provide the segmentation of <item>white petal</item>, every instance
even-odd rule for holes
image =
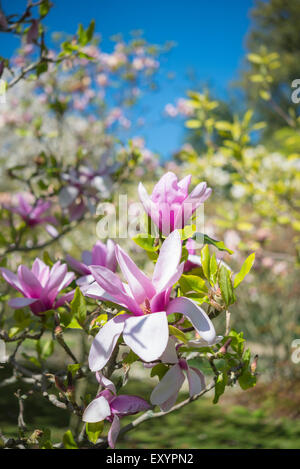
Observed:
[[[115,447],[116,441],[120,431],[120,420],[118,416],[116,415],[115,415],[110,429],[108,433],[108,442],[110,447],[114,449]]]
[[[124,314],[117,316],[113,318],[104,325],[100,330],[94,339],[90,350],[89,357],[89,366],[91,370],[95,372],[101,370],[105,366],[111,355],[117,342],[117,341],[123,330],[125,319],[129,316]]]
[[[174,395],[178,396],[177,395],[183,383],[185,378],[183,373],[179,365],[175,363],[175,365],[171,367],[151,393],[150,402],[154,405],[161,405],[165,403],[171,399],[172,403],[176,402]],[[174,399],[171,398],[174,397]]]
[[[215,343],[216,338],[216,334],[215,329],[211,321],[205,311],[192,300],[188,298],[184,297],[180,297],[171,301],[167,309],[167,314],[175,313],[175,312],[184,314],[188,318],[202,338],[209,344]]]
[[[169,335],[167,317],[164,311],[144,315],[142,316],[133,316],[126,319],[123,334],[124,341],[143,361],[150,362],[159,358],[164,351],[167,345]]]
[[[105,398],[103,397],[105,396],[100,396],[92,401],[85,410],[81,419],[85,422],[95,423],[103,420],[107,417],[111,415],[111,410],[109,404]]]
[[[189,386],[189,392],[191,397],[194,395],[199,394],[205,387],[205,379],[203,373],[199,370],[195,368],[189,367],[188,367],[187,371],[187,375]]]
[[[182,242],[179,233],[176,229],[168,236],[161,247],[158,259],[156,263],[153,275],[152,282],[158,292],[162,291],[168,288],[170,279],[174,278],[178,272],[182,249]]]
[[[176,345],[174,339],[171,337],[169,337],[168,343],[166,348],[163,353],[160,357],[160,360],[164,363],[169,363],[174,364],[178,362],[178,359],[176,349]]]

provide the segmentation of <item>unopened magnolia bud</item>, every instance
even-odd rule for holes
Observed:
[[[232,341],[232,340],[231,336],[219,350],[219,353],[223,354],[227,353],[227,350]]]
[[[257,368],[257,364],[259,356],[257,355],[255,355],[254,359],[250,367],[252,374],[255,374]]]
[[[54,332],[55,337],[57,337],[61,335],[62,335],[63,331],[62,327],[59,325],[55,327]]]

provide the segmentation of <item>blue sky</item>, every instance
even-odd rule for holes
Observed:
[[[52,0],[55,5],[46,21],[49,31],[64,31],[74,34],[80,21],[86,27],[93,17],[96,21],[96,32],[101,33],[103,40],[102,45],[109,47],[109,37],[120,32],[127,38],[131,30],[143,29],[145,38],[151,43],[162,44],[169,40],[174,41],[177,45],[163,62],[160,74],[159,91],[144,100],[148,125],[144,132],[148,147],[160,153],[165,159],[182,143],[183,131],[182,122],[160,119],[165,104],[185,94],[185,90],[191,87],[186,72],[192,69],[203,83],[209,83],[217,95],[226,99],[228,85],[236,76],[245,52],[244,39],[250,24],[249,10],[254,4],[254,0],[84,0]],[[11,53],[18,44],[18,40],[8,43],[4,33],[0,38],[0,45],[3,55]],[[2,5],[4,11],[23,9],[24,0],[3,0]],[[174,72],[174,79],[171,81],[166,78],[168,72]]]

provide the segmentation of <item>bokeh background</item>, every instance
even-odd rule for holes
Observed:
[[[150,2],[91,0],[84,2],[57,1],[45,21],[47,28],[46,37],[54,53],[61,41],[71,37],[80,22],[86,28],[93,18],[96,22],[96,41],[89,49],[105,66],[104,71],[89,63],[82,63],[75,72],[66,65],[59,73],[51,68],[38,79],[20,83],[6,96],[7,102],[0,109],[0,153],[1,203],[8,200],[20,189],[18,180],[7,178],[7,170],[15,165],[30,162],[45,148],[70,165],[79,147],[97,165],[108,154],[111,161],[135,149],[139,154],[139,160],[132,172],[124,178],[117,192],[128,192],[131,201],[137,200],[137,181],[141,179],[149,189],[167,169],[181,176],[192,173],[194,185],[204,179],[214,190],[205,207],[205,232],[223,241],[235,254],[222,256],[225,261],[238,266],[250,252],[256,252],[256,264],[241,289],[238,302],[232,312],[233,327],[244,332],[247,343],[258,356],[258,384],[243,394],[237,389],[228,390],[215,406],[209,396],[159,421],[146,423],[119,442],[121,448],[300,448],[300,351],[300,311],[299,307],[300,217],[299,185],[300,155],[300,105],[294,80],[300,79],[300,4],[298,0],[231,1],[155,0]],[[77,258],[82,249],[90,248],[96,240],[95,219],[91,218],[82,226],[76,227],[67,238],[62,238],[48,248],[50,256],[62,258],[67,251]],[[57,439],[70,427],[79,423],[35,398],[26,414],[27,425],[47,425]],[[9,386],[2,387],[0,382],[0,424],[12,433],[18,406]],[[0,36],[1,54],[12,58],[16,66],[31,55],[31,50],[19,49],[19,39]],[[131,392],[138,388],[144,395],[153,382],[146,383],[142,370],[136,369],[134,382],[128,385]],[[49,361],[54,370],[64,358],[56,348]],[[24,2],[17,0],[1,5],[6,12],[23,7]],[[69,346],[82,352],[75,331],[67,337]],[[24,260],[24,254],[18,253],[10,261],[12,268]],[[24,343],[23,358],[27,361],[30,344]],[[33,260],[35,253],[26,253],[26,262]],[[87,384],[93,394],[97,387],[91,382]]]

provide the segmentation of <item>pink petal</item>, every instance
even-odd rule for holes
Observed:
[[[133,296],[138,304],[143,304],[146,298],[151,299],[155,294],[155,290],[151,282],[145,274],[141,271],[127,254],[117,244],[116,249],[116,256],[120,267],[130,287]]]
[[[59,286],[58,289],[58,291],[65,289],[66,287],[70,285],[70,283],[74,280],[75,276],[76,275],[72,272],[67,272],[63,280]]]
[[[84,412],[82,417],[82,421],[92,423],[99,422],[111,415],[111,411],[110,406],[105,397],[101,396],[91,401],[91,402],[87,407]]]
[[[101,241],[97,241],[92,250],[92,264],[96,265],[105,266],[106,266],[106,247]]]
[[[90,273],[90,272],[87,266],[83,263],[77,260],[69,255],[66,255],[66,261],[71,268],[77,272],[82,275],[86,275]]]
[[[91,370],[95,372],[101,370],[105,366],[111,355],[119,337],[123,331],[124,327],[124,322],[129,315],[123,314],[114,317],[105,324],[100,330],[94,339],[90,350],[89,357],[89,366]]]
[[[17,309],[25,307],[30,305],[40,300],[36,299],[28,298],[13,298],[8,301],[9,306],[10,306],[15,309]]]
[[[72,301],[73,298],[75,293],[75,290],[73,290],[69,292],[62,296],[57,300],[55,304],[55,308],[57,308],[65,304],[65,302],[69,302]]]
[[[126,305],[128,309],[132,312],[136,314],[143,314],[139,306],[134,299],[129,296],[126,292],[122,283],[118,276],[112,272],[108,269],[102,266],[95,266],[90,266],[90,270],[96,281],[105,291],[114,298],[114,302],[122,305]]]
[[[43,261],[38,258],[36,258],[31,269],[33,273],[39,281],[43,287],[44,287],[49,277],[50,268],[49,270],[49,268]]]
[[[190,194],[185,200],[177,214],[175,221],[175,228],[182,228],[185,226],[192,215],[200,205],[204,203],[211,194],[212,191],[211,188],[207,188],[207,184],[204,182],[198,184]]]
[[[137,396],[131,395],[119,395],[112,399],[111,404],[110,402],[112,413],[115,414],[121,415],[134,414],[142,411],[149,410],[150,406],[147,401]]]
[[[152,280],[153,284],[158,292],[162,291],[168,288],[171,279],[175,277],[178,271],[180,261],[181,257],[182,247],[181,239],[178,231],[176,230],[170,234],[164,242],[160,250],[159,256],[157,262],[155,266],[154,272]]]
[[[0,270],[4,279],[14,288],[22,293],[24,292],[24,291],[18,278],[14,273],[5,268],[1,268]]]
[[[178,362],[178,359],[176,349],[176,345],[174,339],[171,337],[169,337],[168,343],[166,348],[163,353],[160,357],[159,359],[164,363],[169,363],[174,364]]]
[[[115,415],[113,420],[112,424],[108,433],[108,441],[109,445],[113,450],[115,447],[115,446],[120,430],[120,421],[117,415]]]
[[[214,343],[216,338],[216,334],[215,329],[211,321],[203,309],[199,306],[192,300],[188,298],[182,297],[171,300],[167,309],[167,314],[175,313],[175,312],[184,314],[193,325],[202,338],[209,344]]]
[[[114,394],[116,394],[116,389],[114,383],[99,372],[96,372],[96,377],[99,384],[104,387],[110,391]]]
[[[18,267],[18,277],[23,288],[24,292],[26,292],[28,297],[29,296],[35,298],[39,297],[42,291],[42,286],[38,279],[35,276],[26,266],[22,265]]]
[[[151,218],[156,225],[159,226],[159,213],[155,204],[153,203],[146,190],[142,183],[140,181],[138,188],[138,194],[145,211]]]
[[[131,316],[126,319],[123,334],[124,341],[143,361],[150,362],[159,358],[164,351],[167,345],[169,335],[167,317],[165,311],[161,312],[153,313],[141,316]]]
[[[109,269],[114,272],[115,272],[117,265],[117,261],[115,251],[115,244],[112,240],[108,239],[107,244],[106,266]]]
[[[184,381],[185,377],[179,365],[175,363],[175,365],[171,367],[151,393],[150,400],[153,405],[158,405],[160,406],[168,401],[169,401],[170,409],[172,403],[176,402],[176,398],[181,387]]]
[[[102,300],[105,301],[105,300],[110,301],[114,303],[116,302],[116,299],[107,293],[105,291],[93,278],[93,282],[89,285],[80,282],[80,285],[77,280],[77,282],[80,287],[83,294],[89,297]],[[118,302],[117,304],[121,304],[121,306],[125,306],[125,305]],[[81,278],[84,279],[84,277]]]
[[[92,253],[90,251],[84,250],[82,253],[82,260],[85,265],[88,266],[93,264],[92,259]]]
[[[191,175],[188,175],[186,176],[178,182],[178,187],[180,187],[185,193],[187,198],[188,194],[188,189],[191,182]]]
[[[191,397],[194,395],[199,394],[204,388],[205,390],[205,378],[202,372],[196,368],[192,367],[188,367],[186,371],[189,385],[189,393]]]

